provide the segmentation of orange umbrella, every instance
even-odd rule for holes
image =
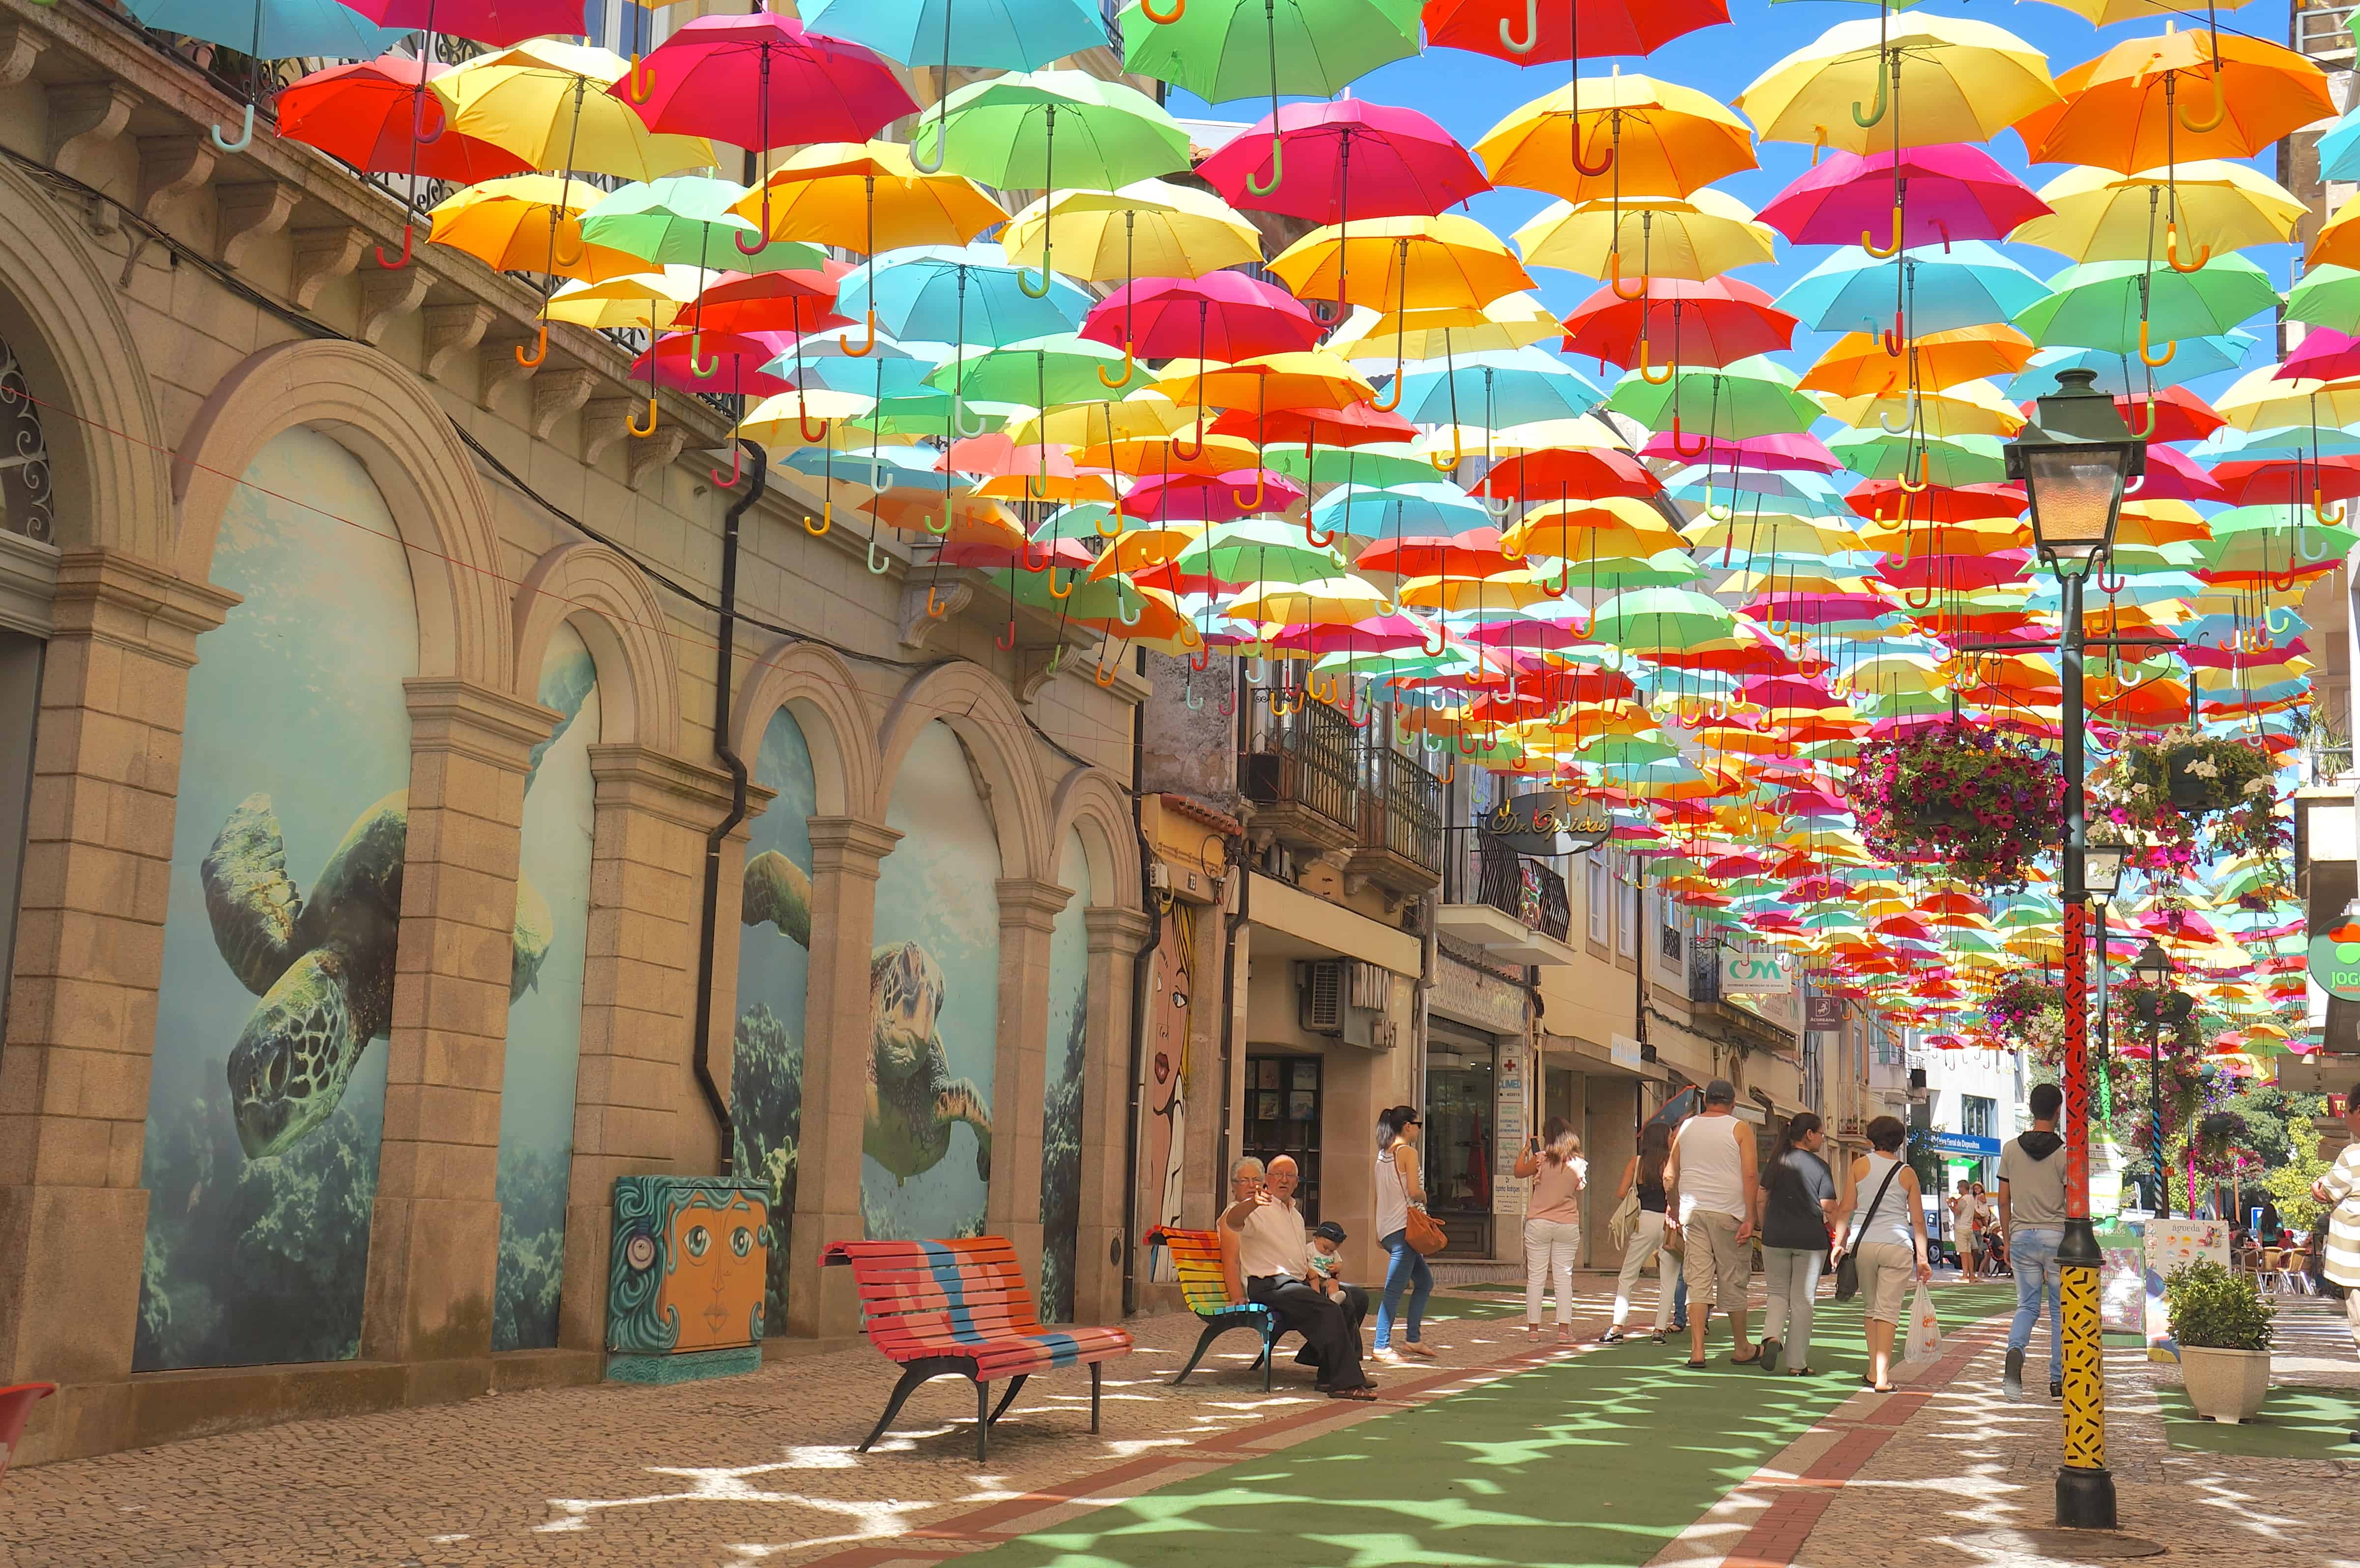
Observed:
[[[2190,159],[2249,158],[2302,125],[2337,114],[2322,67],[2284,46],[2237,34],[2167,31],[2164,35],[2129,39],[2057,78],[2064,103],[2037,110],[2016,124],[2033,162],[2085,163],[2130,174]]]
[[[1899,394],[1916,387],[1934,391],[1976,378],[2015,376],[2028,364],[2035,351],[2030,340],[2013,327],[1993,323],[1925,334],[1912,339],[1906,357],[1887,355],[1876,333],[1849,332],[1824,354],[1798,383],[1801,390],[1828,392],[1843,398]]]

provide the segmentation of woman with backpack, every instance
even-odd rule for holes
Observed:
[[[1678,1271],[1664,1250],[1667,1198],[1665,1172],[1670,1153],[1670,1127],[1660,1122],[1650,1122],[1642,1134],[1639,1149],[1627,1163],[1617,1192],[1618,1207],[1635,1194],[1637,1204],[1618,1279],[1611,1326],[1601,1337],[1602,1343],[1614,1344],[1625,1339],[1633,1293],[1649,1258],[1658,1258],[1659,1282],[1651,1339],[1663,1345],[1671,1318],[1674,1275]]]
[[[1873,1152],[1852,1164],[1847,1192],[1835,1217],[1836,1239],[1831,1256],[1840,1263],[1848,1253],[1854,1255],[1865,1314],[1870,1368],[1864,1382],[1878,1393],[1892,1393],[1891,1369],[1896,1327],[1903,1313],[1911,1276],[1920,1284],[1931,1280],[1919,1186],[1915,1173],[1898,1155],[1907,1132],[1900,1119],[1889,1116],[1874,1118],[1864,1130]],[[1863,1192],[1871,1194],[1861,1208]]]
[[[1827,1258],[1830,1220],[1835,1208],[1836,1189],[1832,1174],[1819,1151],[1825,1142],[1821,1117],[1811,1112],[1799,1112],[1787,1122],[1762,1174],[1763,1246],[1767,1297],[1763,1339],[1765,1369],[1783,1344],[1784,1370],[1790,1376],[1810,1376],[1809,1356],[1816,1289]]]

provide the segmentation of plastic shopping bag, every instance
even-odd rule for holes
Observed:
[[[1929,1360],[1939,1352],[1941,1339],[1939,1325],[1927,1286],[1921,1282],[1917,1287],[1907,1317],[1908,1332],[1902,1360],[1911,1362]]]

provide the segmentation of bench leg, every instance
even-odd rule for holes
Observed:
[[[995,1423],[1016,1399],[1030,1375],[1020,1375],[1013,1377],[998,1405],[990,1413],[990,1421]]]
[[[1274,1354],[1277,1338],[1281,1331],[1274,1315],[1264,1328],[1262,1347],[1260,1363],[1263,1377],[1265,1393],[1272,1390],[1274,1369]]]
[[[885,1432],[916,1388],[939,1374],[933,1371],[913,1367],[905,1371],[890,1395],[883,1415],[869,1434],[858,1447],[856,1452],[866,1453]]]
[[[1090,1431],[1094,1435],[1100,1431],[1101,1368],[1099,1364],[1093,1362],[1089,1367],[1092,1387],[1092,1418]]]
[[[979,1464],[988,1460],[988,1452],[989,1420],[988,1413],[989,1384],[978,1379],[975,1384],[978,1396],[978,1460]]]
[[[1203,1331],[1196,1347],[1186,1364],[1173,1382],[1174,1387],[1179,1387],[1196,1368],[1209,1347],[1225,1330],[1225,1325],[1208,1325]]]

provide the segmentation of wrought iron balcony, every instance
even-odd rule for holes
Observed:
[[[1575,955],[1567,944],[1570,925],[1569,895],[1564,877],[1541,862],[1519,855],[1491,833],[1478,832],[1464,836],[1470,841],[1464,851],[1452,856],[1448,866],[1441,928],[1455,938],[1481,945],[1496,960],[1517,964],[1570,963]]]
[[[1349,875],[1382,887],[1391,895],[1412,897],[1430,892],[1439,884],[1446,854],[1441,781],[1411,757],[1379,742],[1363,750],[1360,809],[1360,847],[1347,866]]]
[[[1320,851],[1349,851],[1359,844],[1361,832],[1358,731],[1341,712],[1300,691],[1249,686],[1251,705],[1247,746],[1239,760],[1240,790],[1256,806],[1255,820],[1292,847]]]

